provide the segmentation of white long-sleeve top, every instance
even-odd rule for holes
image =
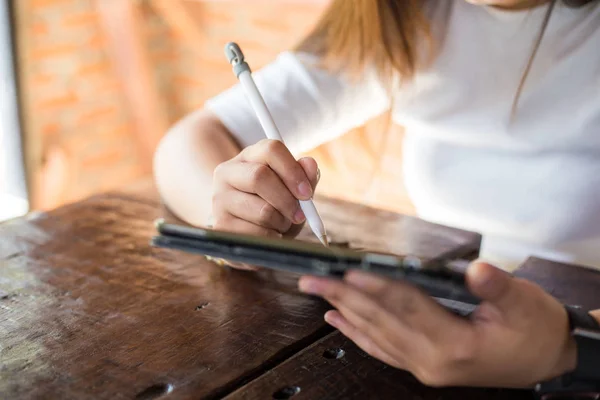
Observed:
[[[420,217],[429,221],[483,233],[482,257],[511,270],[530,255],[600,267],[600,8],[597,3],[578,9],[570,9],[559,3],[553,14],[523,91],[515,119],[511,123],[510,112],[515,93],[547,9],[543,7],[518,12],[473,5],[461,0],[446,0],[432,13],[432,21],[449,21],[435,62],[393,92],[393,101],[374,75],[366,74],[358,83],[320,69],[309,54],[282,53],[273,63],[253,74],[288,147],[296,154],[309,150],[346,132],[393,106],[393,120],[406,128],[403,163],[406,187]],[[245,147],[264,138],[264,134],[240,87],[235,86],[209,101],[207,105]]]

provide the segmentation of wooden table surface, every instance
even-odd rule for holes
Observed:
[[[153,220],[166,214],[154,191],[146,189],[131,193],[103,194],[50,212],[0,225],[0,398],[125,399],[251,398],[337,399],[398,398],[401,394],[412,399],[530,398],[530,393],[492,390],[426,388],[405,372],[394,370],[367,356],[323,322],[322,314],[331,307],[320,300],[297,293],[294,275],[264,271],[256,273],[230,270],[213,265],[200,256],[149,247],[149,240],[154,233]],[[428,260],[472,256],[480,244],[480,235],[430,224],[416,219],[335,200],[319,199],[318,206],[334,241],[349,241],[352,246],[420,256]],[[304,231],[301,238],[312,240],[309,232]],[[545,266],[539,261],[535,271]]]

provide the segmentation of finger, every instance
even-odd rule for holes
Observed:
[[[300,282],[300,287],[302,291],[316,294],[323,293],[322,296],[339,309],[350,323],[368,336],[384,351],[391,355],[400,355],[405,362],[407,369],[416,374],[423,374],[423,371],[434,370],[440,366],[460,365],[472,358],[473,351],[474,333],[466,321],[447,313],[451,318],[446,321],[434,314],[419,311],[419,320],[417,324],[412,321],[415,326],[408,326],[402,313],[391,313],[379,304],[372,305],[370,296],[365,295],[332,294],[335,292],[352,291],[360,293],[357,289],[347,284],[325,280],[321,278],[303,277]],[[445,312],[442,307],[434,303],[441,311]],[[355,302],[349,307],[352,297]],[[347,289],[340,289],[339,286],[346,286]],[[357,318],[352,317],[352,313],[357,314]],[[346,312],[345,308],[349,309],[351,313]]]
[[[506,272],[483,262],[474,262],[468,268],[466,272],[466,278],[469,289],[474,295],[495,305],[501,312],[513,310],[520,308],[523,300],[522,287],[520,280],[513,278],[513,276]]]
[[[233,216],[234,215],[225,215],[215,219],[214,229],[224,231],[251,235],[273,237],[282,237],[279,232],[256,225]],[[229,260],[224,260],[225,263],[232,268],[244,270],[250,270],[254,271],[259,269],[257,267],[244,263],[237,262]]]
[[[229,214],[229,215],[226,214],[215,219],[214,229],[224,231],[258,236],[275,237],[280,238],[281,234],[275,230],[266,228],[241,219]]]
[[[216,196],[216,201],[224,211],[238,218],[249,222],[255,225],[274,230],[283,233],[289,230],[292,224],[290,220],[285,217],[276,209],[262,198],[257,195],[234,190],[230,190]]]
[[[295,223],[302,223],[305,219],[298,201],[288,189],[274,171],[270,167],[260,163],[240,162],[221,164],[218,171],[219,178],[226,181],[233,188],[243,192],[257,195],[271,205],[284,216]],[[228,192],[225,188],[222,192]]]
[[[292,224],[292,225],[289,230],[284,233],[284,237],[294,238],[300,233],[303,228],[305,224],[305,222],[298,224]]]
[[[325,315],[325,321],[337,329],[356,344],[361,349],[371,356],[393,367],[401,369],[405,369],[406,367],[404,362],[390,355],[379,347],[370,337],[359,330],[354,326],[338,311],[333,310],[327,312]]]
[[[448,333],[449,329],[441,329],[453,326],[457,336],[461,334],[460,329],[468,329],[468,322],[453,315],[428,296],[412,285],[359,271],[350,271],[345,278],[346,282],[362,291],[371,297],[377,299],[381,307],[393,314],[405,324],[414,330],[425,334],[432,339]]]
[[[312,186],[313,190],[315,190],[320,178],[320,174],[319,169],[315,160],[311,157],[304,157],[306,158],[301,158],[298,162],[304,170]],[[285,232],[285,236],[292,237],[296,237],[304,226],[306,221],[299,223],[293,223],[291,227]]]
[[[471,362],[475,356],[478,333],[469,320],[455,316],[417,288],[409,284],[358,271],[350,271],[345,278],[347,282],[366,292],[368,296],[379,299],[379,306],[393,315],[392,321],[396,321],[396,325],[388,326],[384,341],[377,341],[383,350],[395,355],[398,351],[406,358],[407,368],[418,377],[438,380],[470,373]],[[386,346],[386,342],[393,343],[391,347]],[[441,368],[443,374],[436,377]],[[397,326],[404,327],[404,331],[399,330]]]
[[[305,157],[298,160],[298,162],[303,169],[310,182],[313,192],[316,188],[320,177],[320,172],[317,163],[315,159],[311,157]]]
[[[322,296],[335,307],[341,310],[350,310],[345,315],[352,324],[375,340],[381,345],[386,339],[385,332],[392,331],[395,337],[403,337],[402,343],[395,343],[404,352],[405,343],[414,343],[413,340],[418,340],[408,326],[404,325],[394,314],[389,312],[379,304],[371,297],[348,285],[341,281],[314,277],[302,277],[299,282],[299,288],[303,292]]]
[[[264,164],[270,167],[281,179],[293,195],[300,200],[307,200],[312,197],[313,191],[309,179],[301,166],[282,142],[275,140],[263,140],[255,145],[246,148],[240,154],[241,159],[244,161]]]
[[[387,321],[385,326],[377,326],[361,317],[351,309],[346,307],[342,304],[335,304],[336,309],[353,328],[371,341],[380,349],[391,357],[398,360],[402,360],[404,368],[408,368],[408,361],[411,356],[411,350],[418,348],[420,352],[424,351],[425,347],[428,347],[428,343],[422,341],[423,337],[415,335],[391,319]],[[387,332],[391,332],[393,337],[388,337]]]

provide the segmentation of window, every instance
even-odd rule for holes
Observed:
[[[10,0],[0,0],[0,221],[24,215],[29,210],[22,143],[17,92],[16,76],[14,68],[15,59],[14,54],[10,4]]]

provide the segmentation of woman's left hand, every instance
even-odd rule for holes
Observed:
[[[392,366],[410,371],[423,383],[432,386],[531,387],[537,383],[560,375],[574,368],[576,361],[575,343],[570,336],[566,311],[560,303],[535,284],[516,278],[487,264],[473,263],[466,272],[469,290],[483,301],[469,320],[453,314],[416,288],[404,282],[389,280],[357,271],[349,272],[343,282],[313,277],[303,277],[299,284],[302,291],[323,297],[338,310],[326,313],[325,319],[369,354]]]

